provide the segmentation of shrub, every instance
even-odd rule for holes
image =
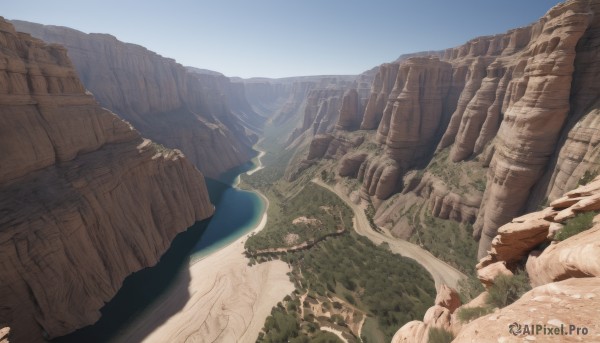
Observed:
[[[578,185],[584,185],[590,182],[597,176],[599,172],[597,170],[595,171],[591,171],[587,170],[589,171],[585,171],[583,176],[582,176],[578,182]]]
[[[459,280],[458,285],[458,290],[461,301],[464,305],[470,301],[480,294],[485,290],[483,286],[479,280],[475,277],[468,277],[463,279]]]
[[[527,275],[523,272],[517,272],[514,276],[506,275],[500,275],[495,278],[493,284],[488,291],[488,296],[485,302],[494,307],[502,308],[512,303],[521,297],[526,292],[531,289]]]
[[[594,217],[597,213],[593,211],[583,212],[578,214],[573,218],[567,220],[564,227],[556,234],[554,239],[557,241],[561,241],[584,231],[592,227],[593,226],[592,221]]]
[[[460,308],[458,311],[458,317],[461,322],[465,323],[475,319],[492,312],[492,308],[488,306],[478,306],[480,307],[476,307]]]
[[[454,338],[454,335],[450,332],[442,328],[432,327],[429,330],[429,335],[428,342],[431,343],[451,343]]]
[[[353,305],[356,305],[356,301],[352,294],[348,293],[345,293],[344,296],[349,303]]]

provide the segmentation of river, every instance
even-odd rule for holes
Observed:
[[[218,180],[205,179],[211,200],[216,208],[215,214],[209,219],[196,223],[186,231],[175,237],[169,250],[165,253],[156,266],[144,269],[127,277],[118,293],[101,310],[102,316],[98,322],[65,336],[54,339],[53,342],[63,343],[96,342],[109,342],[118,338],[120,333],[125,331],[158,299],[168,294],[171,290],[175,280],[188,277],[186,274],[189,264],[206,257],[233,242],[253,229],[261,220],[266,208],[265,200],[255,192],[237,189],[240,174],[251,173],[262,168],[260,160],[264,153],[260,152],[252,161],[222,174]]]

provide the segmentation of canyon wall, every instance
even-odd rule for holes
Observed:
[[[64,45],[85,87],[92,92],[101,105],[109,109],[131,123],[145,136],[168,147],[180,149],[206,176],[215,177],[224,171],[242,164],[253,155],[251,147],[257,140],[256,134],[265,120],[252,110],[245,100],[244,89],[223,76],[186,68],[171,59],[163,57],[138,45],[125,43],[108,34],[86,34],[69,28],[43,25],[20,21],[13,21],[16,29],[48,42]]]
[[[375,218],[378,223],[393,229],[400,219],[393,214],[416,192],[436,216],[457,218],[474,224],[474,236],[480,243],[478,257],[484,256],[498,228],[515,216],[574,187],[585,172],[597,173],[600,169],[598,163],[597,114],[599,110],[600,87],[594,81],[600,74],[598,52],[600,3],[589,0],[570,0],[551,9],[537,22],[502,34],[475,38],[461,46],[445,50],[404,56],[393,62],[381,65],[375,76],[364,108],[356,108],[356,92],[349,90],[342,99],[338,122],[325,141],[321,136],[315,138],[313,151],[328,151],[328,147],[347,140],[359,129],[366,133],[364,142],[346,150],[348,157],[338,156],[339,175],[356,177],[362,184],[360,194],[378,208]],[[419,192],[433,187],[438,190]],[[421,172],[406,174],[415,169]]]
[[[0,18],[0,180],[0,304],[0,323],[10,326],[10,340],[16,342],[39,342],[68,333],[99,320],[101,307],[115,295],[126,276],[138,270],[154,265],[169,246],[174,236],[197,221],[211,216],[214,209],[209,199],[202,174],[177,150],[170,150],[141,137],[132,126],[98,104],[81,83],[64,47],[53,44],[49,45],[24,33],[17,33],[11,24]]]
[[[348,89],[355,88],[360,85],[359,89],[368,90],[369,80],[365,80],[365,76],[342,75],[324,75],[322,76],[309,76],[274,79],[263,78],[239,79],[234,81],[244,84],[248,101],[255,110],[265,116],[269,116],[270,126],[279,130],[278,134],[279,144],[286,146],[302,144],[305,138],[324,133],[331,132],[337,123],[343,95]]]

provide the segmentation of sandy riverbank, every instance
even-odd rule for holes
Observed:
[[[264,228],[267,221],[266,208],[262,218],[252,232],[244,235],[231,244],[203,258],[194,261],[189,267],[189,271],[177,280],[171,290],[136,320],[127,332],[121,333],[115,342],[147,342],[151,343],[174,342],[254,342],[272,308],[288,294],[292,292],[294,288],[287,275],[291,270],[286,263],[276,260],[249,267],[247,259],[243,255],[245,241],[249,235]],[[268,200],[259,193],[265,201],[268,209]]]

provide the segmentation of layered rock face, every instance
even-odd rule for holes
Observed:
[[[456,194],[444,201],[468,206],[452,206],[461,209],[453,217],[474,223],[474,236],[480,241],[479,258],[485,255],[498,228],[522,212],[537,206],[546,198],[554,199],[565,190],[573,187],[585,172],[600,170],[598,159],[597,116],[600,90],[595,81],[600,73],[597,44],[600,38],[599,3],[587,0],[570,0],[553,8],[536,23],[498,35],[476,38],[456,48],[404,57],[394,62],[380,66],[372,84],[364,110],[356,115],[355,93],[349,92],[341,102],[343,106],[331,144],[335,143],[341,132],[357,128],[376,131],[370,140],[379,146],[381,152],[369,152],[363,163],[341,164],[340,175],[356,175],[362,183],[361,195],[371,200],[377,206],[407,185],[422,184],[437,185],[444,182],[447,192]],[[440,157],[444,155],[441,168],[464,171],[464,165],[472,165],[487,173],[484,181],[471,192],[461,195],[466,180],[453,181],[440,176]],[[439,192],[420,192],[424,202],[433,202],[432,211],[446,218],[448,212]],[[424,169],[431,172],[426,181],[402,180],[410,169]],[[385,218],[381,210],[376,214],[380,221],[395,224],[395,219]],[[362,146],[348,152],[354,155],[367,152]],[[401,202],[406,197],[400,196],[392,201]]]
[[[508,103],[497,137],[494,156],[491,162],[486,192],[476,226],[476,235],[481,232],[479,257],[485,254],[498,227],[523,210],[533,186],[542,175],[553,152],[561,130],[569,113],[569,98],[577,43],[586,30],[591,16],[585,3],[573,1],[556,7],[547,14],[544,22],[540,22],[532,27],[532,41],[513,70],[513,78],[508,87],[509,94],[504,98]]]
[[[141,137],[130,125],[99,105],[80,82],[64,48],[57,45],[48,45],[26,34],[16,32],[13,27],[2,19],[0,23],[1,68],[0,79],[0,195],[0,304],[0,323],[7,323],[11,328],[11,342],[35,342],[65,334],[96,321],[100,316],[99,310],[118,290],[126,276],[143,268],[154,265],[169,246],[174,236],[198,220],[208,218],[213,212],[202,175],[180,152],[166,149]]]
[[[555,165],[546,173],[551,176],[547,187],[538,187],[538,198],[544,198],[555,199],[565,192],[575,187],[586,171],[600,171],[600,160],[597,147],[600,135],[599,134],[600,124],[598,117],[600,110],[600,104],[598,97],[600,86],[597,81],[600,76],[600,65],[598,61],[598,46],[600,42],[600,22],[595,18],[590,21],[588,29],[581,38],[578,44],[576,52],[571,94],[570,109],[568,121],[563,130]],[[589,5],[592,13],[600,13],[600,4],[590,1]]]
[[[192,73],[199,81],[200,88],[197,93],[202,95],[202,102],[213,105],[207,113],[214,114],[224,113],[226,115],[229,110],[233,116],[225,115],[219,117],[228,128],[232,128],[232,132],[245,132],[249,135],[261,132],[266,118],[258,114],[252,107],[247,98],[245,85],[243,83],[233,82],[222,74],[212,71],[190,67],[186,67],[187,71]],[[256,137],[252,137],[253,142]]]
[[[256,140],[253,130],[257,130],[264,120],[243,102],[243,87],[233,84],[224,77],[188,70],[171,59],[165,58],[137,45],[124,43],[107,34],[87,34],[63,27],[47,26],[15,20],[16,30],[29,33],[48,42],[61,44],[66,47],[83,83],[94,95],[101,105],[113,111],[131,123],[145,136],[166,146],[180,149],[206,176],[215,177],[226,170],[239,165],[248,160],[252,153],[251,147]]]

